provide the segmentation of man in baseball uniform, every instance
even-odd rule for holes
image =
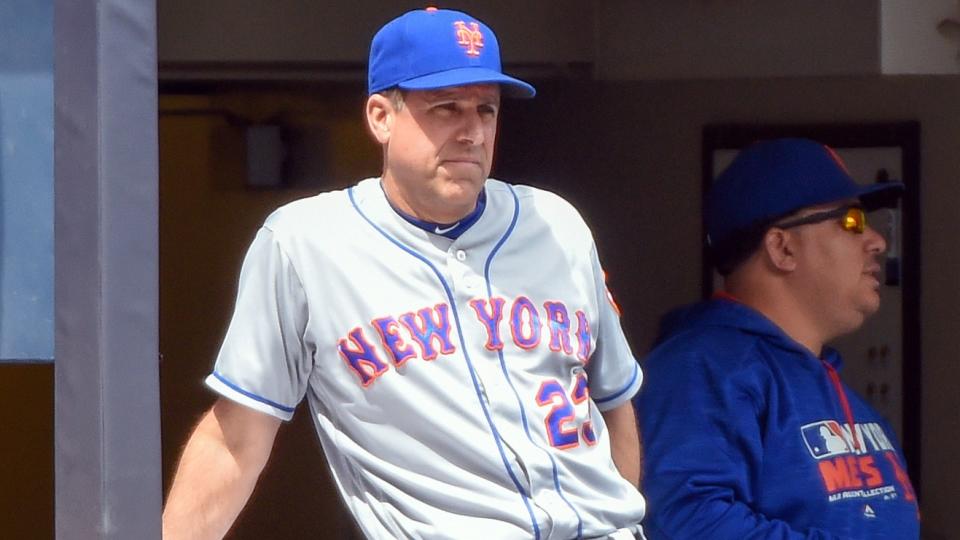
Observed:
[[[919,537],[917,501],[892,429],[879,413],[839,380],[840,356],[824,343],[858,329],[880,306],[880,257],[886,240],[867,224],[865,211],[894,204],[903,186],[895,183],[857,185],[831,149],[806,139],[782,139],[752,144],[716,179],[706,200],[705,217],[712,253],[724,280],[724,290],[709,301],[680,310],[664,320],[663,336],[645,363],[649,383],[636,399],[646,444],[644,486],[651,510],[644,528],[655,539],[914,540]]]
[[[383,174],[342,191],[325,193],[284,206],[269,216],[250,247],[242,268],[235,311],[208,385],[222,396],[198,424],[185,449],[164,512],[164,538],[218,538],[225,534],[247,500],[266,461],[280,422],[289,419],[304,396],[344,503],[369,538],[527,539],[640,538],[645,503],[639,492],[639,443],[631,401],[642,380],[608,295],[591,233],[573,207],[554,194],[489,178],[501,96],[533,97],[533,86],[502,73],[496,37],[486,25],[464,13],[431,8],[408,13],[388,23],[374,36],[370,56],[366,124],[383,151]]]

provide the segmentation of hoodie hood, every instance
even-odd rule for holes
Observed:
[[[709,300],[680,307],[668,312],[661,318],[657,337],[654,347],[688,331],[701,333],[705,327],[726,328],[763,339],[783,349],[816,359],[812,352],[789,336],[778,326],[760,312],[728,295],[720,294]],[[821,357],[836,369],[840,369],[841,361],[839,355],[834,349],[824,346]]]

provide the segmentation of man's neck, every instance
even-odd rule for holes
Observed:
[[[411,224],[428,232],[452,239],[456,239],[480,219],[486,205],[486,193],[482,190],[479,194],[472,211],[453,222],[439,222],[423,219],[408,212],[394,203],[390,198],[385,186],[381,182],[381,187],[384,191],[388,203],[398,215]]]
[[[761,313],[779,327],[786,334],[795,341],[806,348],[815,356],[819,358],[826,340],[820,331],[811,314],[807,313],[805,306],[793,295],[776,285],[764,286],[744,286],[734,281],[726,283],[726,291],[742,303]]]
[[[446,206],[435,208],[416,202],[414,197],[409,193],[404,192],[393,178],[391,178],[389,172],[384,172],[380,180],[380,185],[389,203],[394,209],[418,220],[442,225],[447,224],[455,224],[476,210],[476,200],[472,201],[467,205],[455,207],[451,206]]]

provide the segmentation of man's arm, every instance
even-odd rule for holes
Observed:
[[[184,449],[163,514],[163,539],[168,540],[220,539],[225,535],[248,499],[269,456],[280,423],[279,419],[221,397],[199,422]]]
[[[641,446],[633,405],[629,401],[612,409],[601,413],[608,429],[613,460],[621,475],[632,483],[635,487],[639,487],[641,476],[642,464]]]

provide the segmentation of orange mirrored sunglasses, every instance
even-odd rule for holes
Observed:
[[[832,210],[816,213],[793,220],[773,225],[782,229],[787,229],[803,225],[818,223],[832,219],[839,218],[841,227],[845,230],[859,234],[863,233],[867,225],[866,218],[866,214],[863,208],[859,206],[846,206]]]

